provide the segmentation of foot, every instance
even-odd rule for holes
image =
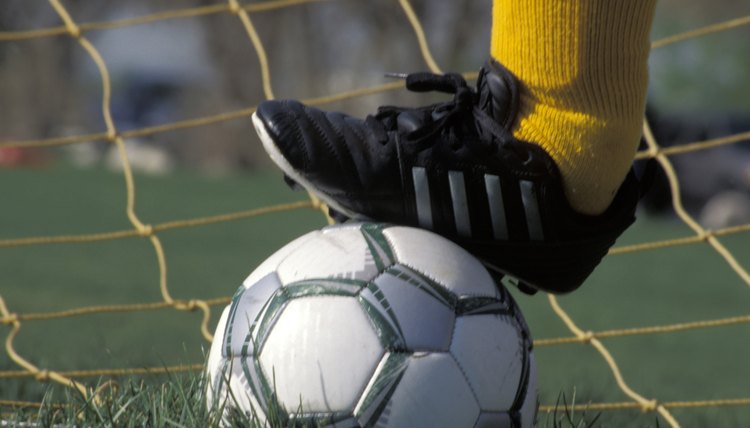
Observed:
[[[266,151],[287,177],[316,195],[342,217],[366,219],[420,227],[434,231],[453,240],[475,255],[494,271],[520,279],[520,289],[531,293],[538,290],[564,294],[578,288],[598,264],[619,235],[633,222],[640,188],[632,173],[626,179],[609,209],[598,216],[581,215],[571,208],[565,197],[559,172],[553,160],[540,146],[515,139],[510,132],[517,109],[517,82],[510,72],[496,62],[490,62],[481,69],[476,89],[469,86],[459,74],[436,75],[427,73],[409,74],[406,80],[407,89],[420,92],[437,91],[454,94],[453,100],[418,108],[381,107],[377,113],[362,120],[340,113],[322,111],[294,101],[268,101],[261,103],[252,119]]]

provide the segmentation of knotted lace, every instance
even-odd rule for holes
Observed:
[[[388,133],[398,130],[398,116],[407,113],[421,125],[401,137],[410,143],[420,145],[419,149],[431,147],[435,142],[444,140],[436,138],[438,134],[443,134],[450,143],[451,148],[457,149],[464,145],[483,153],[494,153],[497,149],[497,145],[509,141],[513,136],[485,111],[478,106],[478,95],[474,88],[468,86],[463,76],[453,73],[440,75],[426,72],[408,74],[406,78],[406,89],[415,92],[428,92],[433,91],[454,94],[453,100],[416,109],[390,106],[380,107],[376,115],[366,117],[365,122],[380,142],[385,144],[390,140]]]

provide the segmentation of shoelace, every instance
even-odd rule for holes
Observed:
[[[439,132],[448,132],[454,149],[466,144],[473,150],[484,153],[494,153],[497,149],[497,143],[501,144],[513,137],[485,111],[478,107],[477,95],[474,89],[468,86],[464,77],[453,72],[441,75],[424,72],[406,74],[406,89],[415,92],[425,92],[436,91],[455,95],[452,100],[417,109],[388,106],[381,107],[376,115],[368,115],[365,122],[380,142],[384,144],[389,141],[388,132],[398,130],[398,115],[405,113],[421,116],[422,125],[415,130],[408,133],[408,142],[420,145],[419,149],[430,147],[435,140],[433,137]],[[474,133],[478,138],[460,138],[467,133]]]

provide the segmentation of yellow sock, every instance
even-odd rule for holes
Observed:
[[[561,172],[566,195],[572,207],[581,213],[598,214],[607,209],[630,167],[640,139],[648,80],[647,61],[650,48],[650,31],[656,0],[494,0],[491,48],[491,55],[516,75],[521,83],[520,111],[514,130],[516,138],[541,145],[556,162]]]

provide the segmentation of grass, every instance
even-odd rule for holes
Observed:
[[[196,375],[168,376],[166,381],[160,384],[143,382],[133,378],[121,384],[103,385],[108,388],[101,394],[98,402],[89,400],[69,389],[61,392],[59,397],[54,394],[48,394],[45,398],[45,404],[34,412],[26,411],[15,411],[4,416],[4,420],[11,426],[20,425],[24,423],[39,426],[131,426],[214,427],[219,425],[218,412],[211,412],[206,407],[203,387],[201,377]],[[50,403],[63,402],[65,406],[55,406]]]
[[[142,427],[208,427],[230,426],[250,428],[259,427],[279,428],[292,427],[309,427],[270,414],[268,423],[263,424],[256,416],[230,412],[222,423],[222,407],[208,408],[205,404],[205,389],[203,376],[196,374],[166,376],[166,381],[159,384],[138,379],[131,379],[118,383],[98,385],[104,390],[97,401],[85,398],[71,389],[59,391],[57,395],[49,391],[40,407],[32,411],[21,409],[2,414],[0,420],[9,426],[58,427],[63,426]],[[600,415],[573,409],[575,396],[570,404],[562,393],[554,412],[541,416],[538,422],[538,427],[567,428],[581,428],[596,427]]]
[[[597,331],[731,317],[750,313],[750,291],[714,251],[702,244],[609,257],[581,289],[559,301],[583,330]],[[132,238],[94,243],[0,248],[0,292],[11,312],[22,313],[54,311],[92,305],[152,302],[161,301],[158,285],[158,268],[152,247],[145,239]],[[26,321],[14,343],[17,351],[39,366],[59,370],[120,367],[147,367],[202,362],[208,344],[199,335],[200,314],[170,310],[94,315],[48,321]],[[604,339],[629,385],[646,397],[666,401],[697,400],[748,397],[750,349],[747,324],[668,334]],[[0,170],[0,195],[4,195],[0,219],[0,239],[34,236],[91,233],[130,228],[125,212],[125,196],[123,176],[99,170],[79,171],[60,166],[41,170]],[[208,298],[230,296],[255,265],[290,240],[325,223],[321,215],[309,209],[271,216],[160,233],[167,259],[170,290],[175,299]],[[304,195],[288,191],[275,172],[212,178],[182,172],[163,178],[136,176],[137,211],[143,223],[156,224],[165,221],[226,213],[304,199]],[[578,403],[629,401],[616,386],[611,373],[594,349],[582,344],[536,347],[542,404],[556,404],[562,391]],[[197,414],[195,379],[165,381],[162,377],[123,381],[118,404],[133,410],[150,402],[171,403],[178,391],[186,400],[168,417],[173,423],[189,426],[190,408]],[[750,407],[738,407],[672,410],[676,418],[688,426],[745,426],[750,424]],[[516,295],[536,339],[571,335],[550,309],[545,297]],[[0,379],[0,400],[40,400],[47,394],[49,403],[77,399],[65,396],[67,390],[24,379]],[[656,415],[624,410],[570,415],[570,426],[656,426]],[[671,219],[641,218],[620,242],[624,244],[690,235],[690,231]],[[750,240],[744,235],[721,238],[743,264],[750,265]],[[120,419],[155,413],[144,409],[122,412]],[[0,370],[18,369],[6,357],[0,358]],[[566,419],[564,411],[540,416],[540,426],[556,415]],[[217,321],[220,307],[214,307],[212,325]],[[0,325],[0,335],[8,334],[9,327]],[[90,384],[96,379],[82,379]]]

